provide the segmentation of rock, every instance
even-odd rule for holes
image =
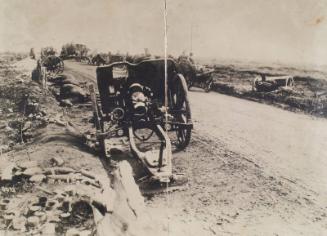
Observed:
[[[8,213],[2,216],[4,220],[5,225],[7,225],[8,226],[12,221],[15,217],[15,215],[11,213]]]
[[[60,218],[65,219],[69,218],[71,214],[69,213],[62,213],[61,215],[60,213]]]
[[[47,114],[48,113],[44,110],[42,110],[39,112],[43,115],[41,116],[46,116]]]
[[[9,132],[14,130],[9,126],[7,125],[5,128],[5,130]]]
[[[46,213],[41,211],[38,211],[33,214],[38,217],[39,217],[41,223],[42,223],[46,222],[47,218],[47,214]]]
[[[37,167],[38,165],[39,164],[35,161],[26,161],[16,164],[19,165],[17,166],[23,169],[31,168],[32,167]]]
[[[22,173],[27,176],[31,176],[39,174],[42,174],[43,172],[41,168],[37,167],[32,167],[28,168]]]
[[[36,216],[40,217],[45,215],[45,213],[41,211],[37,211],[33,214]]]
[[[42,228],[42,235],[55,235],[55,230],[56,224],[54,223],[46,223],[44,226],[43,230]]]
[[[36,227],[39,225],[40,221],[38,217],[36,216],[31,216],[27,218],[27,223],[29,226]]]
[[[8,145],[0,145],[0,154],[2,154],[4,152],[8,151],[10,148]]]
[[[12,226],[14,230],[25,230],[25,225],[26,221],[25,217],[17,217],[13,219],[12,222]]]
[[[89,230],[84,230],[79,232],[79,236],[88,236],[92,235],[92,232]]]
[[[48,215],[48,222],[53,223],[57,223],[61,221],[57,213],[56,215],[56,212],[49,212]]]
[[[4,215],[3,218],[8,221],[12,221],[10,220],[14,219],[15,215],[11,213],[8,213]]]
[[[14,172],[15,167],[16,169],[16,165],[13,163],[9,163],[5,168],[2,173],[1,176],[1,180],[11,181],[10,180],[12,179]]]
[[[66,236],[79,236],[80,235],[80,231],[76,230],[78,229],[72,228],[70,229],[68,229],[65,235]]]
[[[38,174],[31,176],[29,180],[32,182],[36,183],[40,183],[44,181],[46,178],[46,176],[42,174]]]
[[[0,129],[5,129],[7,125],[3,123],[0,124]],[[0,115],[1,113],[1,108],[0,110]]]
[[[8,199],[3,199],[2,201],[1,199],[0,206],[0,210],[6,210],[8,205],[10,202],[10,200]]]
[[[58,157],[54,157],[50,160],[52,161],[54,165],[58,166],[62,166],[64,164],[64,160],[62,158]]]
[[[32,128],[32,122],[31,121],[27,121],[24,125],[22,129],[23,132],[31,128]]]
[[[60,106],[69,107],[73,106],[73,103],[68,99],[62,99],[60,102]]]
[[[31,206],[30,205],[29,210],[33,213],[42,209],[41,208],[40,206]]]

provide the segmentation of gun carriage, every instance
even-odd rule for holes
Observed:
[[[193,127],[189,102],[187,85],[183,75],[178,73],[176,63],[172,60],[167,60],[167,76],[165,80],[165,61],[162,59],[146,60],[136,64],[125,62],[119,62],[106,66],[97,67],[97,71],[98,97],[93,88],[90,88],[94,109],[94,119],[97,132],[97,137],[101,151],[104,156],[108,156],[108,151],[107,140],[117,137],[127,137],[131,151],[142,163],[152,178],[161,182],[169,182],[172,177],[172,154],[174,150],[180,150],[185,148],[189,144],[191,136],[191,131]]]
[[[58,74],[63,72],[64,68],[64,63],[62,59],[61,58],[54,55],[50,55],[48,56],[43,58],[42,60],[42,64],[46,69],[46,70],[55,74]]]

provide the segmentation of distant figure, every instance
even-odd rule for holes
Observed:
[[[262,81],[265,82],[266,80],[266,75],[265,74],[261,74]]]
[[[30,51],[29,55],[31,59],[33,59],[34,61],[35,57],[34,48],[31,48]]]
[[[194,53],[190,52],[188,59],[192,65],[193,63],[194,65],[193,55],[193,54]]]

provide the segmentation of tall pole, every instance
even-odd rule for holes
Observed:
[[[168,121],[168,115],[167,111],[168,105],[168,82],[167,75],[168,77],[167,66],[167,49],[168,45],[167,34],[167,4],[166,0],[164,0],[164,69],[165,87],[165,100],[166,118],[166,124]]]
[[[168,46],[167,33],[167,0],[164,0],[164,65],[165,93],[165,128],[166,132],[168,132],[167,128],[168,120],[168,83],[167,60],[167,50]],[[169,200],[168,181],[166,184],[166,190],[167,196],[166,194],[167,206],[168,204],[167,209],[169,208],[169,204],[170,198]],[[169,212],[168,215],[168,219],[167,223],[168,235],[170,234],[170,230],[169,219],[170,221]]]
[[[191,27],[190,38],[190,51],[192,54],[193,48],[193,23],[191,23]]]

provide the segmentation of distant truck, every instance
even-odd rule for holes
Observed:
[[[288,75],[282,76],[266,76],[265,74],[261,74],[261,75],[255,77],[253,81],[252,86],[253,91],[262,92],[270,92],[276,90],[280,87],[284,87],[285,88],[294,86],[294,80],[293,76]]]

